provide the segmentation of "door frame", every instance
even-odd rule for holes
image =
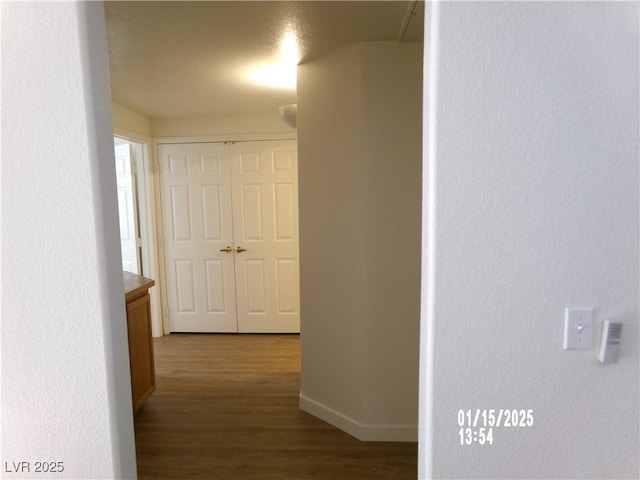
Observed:
[[[153,178],[154,195],[157,200],[154,204],[154,216],[155,244],[157,248],[157,269],[155,273],[157,281],[157,288],[160,298],[160,311],[156,314],[156,318],[160,319],[161,335],[170,335],[170,331],[168,314],[169,310],[167,301],[168,295],[167,288],[164,251],[163,225],[160,195],[161,188],[159,174],[160,170],[158,149],[160,145],[171,144],[196,143],[219,143],[264,141],[275,140],[297,140],[297,132],[290,133],[258,134],[237,134],[202,136],[184,137],[158,137],[152,139],[153,161],[153,175],[146,178]]]
[[[157,207],[156,203],[157,195],[154,183],[154,179],[152,138],[125,129],[114,127],[112,135],[142,146],[135,154],[136,170],[136,186],[138,201],[138,211],[140,228],[139,232],[142,246],[140,258],[144,274],[149,277],[155,279],[159,277],[159,265],[158,260],[159,252],[156,216]],[[159,337],[164,335],[162,322],[161,307],[161,294],[158,288],[150,289],[150,303],[152,323],[152,336]]]

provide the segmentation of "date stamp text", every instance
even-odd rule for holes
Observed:
[[[459,428],[458,432],[460,443],[463,446],[476,444],[481,445],[493,445],[494,439],[494,429],[503,428],[531,428],[534,424],[534,416],[533,409],[502,409],[460,409],[457,413],[457,424]]]

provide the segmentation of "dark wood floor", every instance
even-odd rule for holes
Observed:
[[[300,385],[299,362],[299,337],[295,335],[237,335],[173,334],[154,340],[157,382],[157,390],[136,415],[135,425],[138,474],[140,479],[218,479],[230,480],[259,479],[315,479],[319,480],[358,479],[416,479],[417,445],[409,443],[378,443],[362,442],[298,409],[298,397]]]

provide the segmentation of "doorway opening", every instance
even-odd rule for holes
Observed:
[[[138,199],[137,172],[137,158],[142,149],[142,145],[114,136],[115,163],[120,234],[120,241],[122,261],[122,270],[141,275],[143,274],[142,261],[142,245],[140,233],[140,220]]]
[[[114,139],[115,163],[122,260],[122,270],[156,279],[157,273],[157,249],[155,240],[154,207],[154,190],[151,174],[148,143],[116,135]],[[152,328],[154,338],[164,335],[163,329],[159,294],[152,289],[151,295]]]

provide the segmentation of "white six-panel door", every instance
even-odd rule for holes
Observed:
[[[231,248],[233,244],[229,159],[227,146],[223,144],[204,144],[160,145],[159,152],[164,248],[164,257],[170,330],[181,332],[237,332],[237,326],[234,283],[234,258]]]
[[[297,203],[297,154],[295,141],[264,141],[229,144],[212,143],[163,145],[159,146],[159,156],[166,280],[170,330],[177,332],[299,332],[298,208]]]
[[[267,142],[242,142],[231,145],[233,223],[234,227],[238,332],[299,332],[299,291],[297,177],[297,153],[295,141],[271,141]]]

